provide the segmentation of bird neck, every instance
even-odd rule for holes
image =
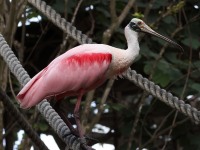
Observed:
[[[126,50],[127,57],[131,57],[132,61],[136,58],[135,57],[139,54],[140,47],[139,49],[138,34],[138,33],[130,29],[129,26],[126,26],[125,29],[125,36],[127,40],[127,44],[128,48]]]

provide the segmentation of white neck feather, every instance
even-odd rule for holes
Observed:
[[[125,36],[127,40],[127,43],[128,47],[126,51],[126,54],[133,59],[132,60],[132,62],[135,58],[139,53],[140,48],[139,47],[138,37],[138,33],[130,29],[131,28],[127,25],[125,28]]]
[[[122,73],[122,72],[127,70],[131,65],[136,57],[139,53],[138,33],[133,31],[132,31],[129,26],[125,27],[125,35],[127,40],[128,48],[125,50],[120,49],[116,48],[114,49],[110,49],[112,50],[112,54],[113,56],[111,64],[110,69],[107,74],[110,78],[111,77],[114,75],[118,75]]]

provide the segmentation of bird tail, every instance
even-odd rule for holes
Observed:
[[[37,84],[44,73],[46,69],[44,69],[41,71],[30,80],[22,89],[18,94],[17,97],[18,102],[20,103],[20,107],[25,109],[28,108],[29,108],[37,104],[41,99],[40,100],[41,95],[39,91],[38,90]]]

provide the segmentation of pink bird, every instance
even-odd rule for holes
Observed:
[[[79,109],[81,101],[83,94],[89,91],[98,87],[108,79],[121,74],[129,68],[139,53],[138,32],[143,32],[148,33],[163,39],[177,46],[182,49],[181,46],[167,38],[155,32],[140,19],[133,18],[130,22],[125,28],[125,35],[127,40],[128,48],[125,50],[117,48],[102,44],[86,44],[78,46],[70,50],[56,58],[45,68],[33,77],[22,89],[17,96],[18,99],[22,108],[29,108],[37,104],[41,101],[46,98],[53,97],[74,96],[78,97],[76,105],[74,110],[74,114],[77,125],[78,132],[80,137],[83,138],[83,134],[81,130],[80,122],[78,116]]]

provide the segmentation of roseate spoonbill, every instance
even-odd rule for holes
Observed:
[[[159,34],[153,30],[140,19],[133,18],[130,22],[125,28],[125,35],[127,40],[128,48],[125,50],[117,48],[102,44],[84,44],[73,48],[55,59],[45,68],[33,77],[22,89],[17,96],[17,100],[18,99],[22,108],[28,108],[38,104],[42,99],[50,97],[77,96],[77,102],[74,111],[74,115],[77,125],[78,132],[80,137],[82,138],[83,134],[81,130],[80,123],[78,115],[80,105],[83,94],[92,89],[96,88],[102,84],[105,80],[113,77],[122,73],[128,69],[131,65],[139,53],[138,32],[148,33],[163,39],[168,42],[182,49],[181,46],[169,39]]]

